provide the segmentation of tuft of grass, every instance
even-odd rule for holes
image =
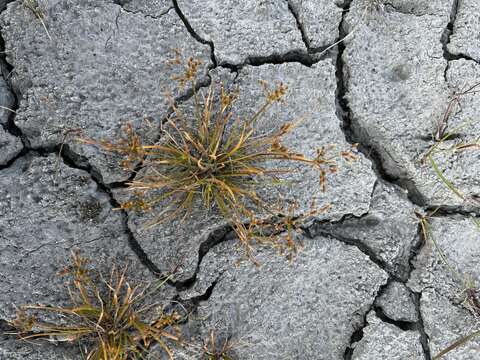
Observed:
[[[32,12],[42,25],[49,39],[52,40],[52,38],[49,32],[45,22],[45,12],[43,8],[39,5],[38,0],[23,0],[23,5]]]
[[[253,239],[261,243],[266,243],[282,250],[295,250],[295,242],[291,240],[292,230],[298,227],[298,221],[294,221],[295,216],[281,215],[293,209],[290,205],[281,203],[272,205],[262,198],[259,190],[266,185],[276,186],[282,183],[282,176],[293,171],[292,164],[302,164],[318,170],[320,189],[325,190],[327,174],[337,171],[337,158],[341,157],[351,162],[357,157],[348,151],[331,154],[331,148],[324,147],[316,149],[316,156],[309,158],[283,144],[284,138],[295,130],[299,122],[287,122],[270,132],[259,132],[257,128],[259,119],[275,104],[281,103],[287,91],[287,85],[279,83],[271,87],[263,81],[264,102],[246,118],[237,117],[232,109],[239,96],[237,92],[227,92],[221,84],[217,90],[212,85],[204,96],[197,93],[195,80],[199,62],[190,58],[182,74],[174,78],[183,87],[190,84],[193,91],[194,109],[192,114],[186,114],[172,102],[173,114],[161,128],[161,140],[153,144],[145,144],[130,123],[123,126],[123,137],[117,141],[81,139],[83,143],[96,145],[105,151],[122,155],[124,159],[121,164],[124,168],[133,169],[140,163],[142,169],[128,186],[136,195],[134,199],[120,205],[125,210],[149,211],[161,203],[162,209],[148,227],[177,218],[185,218],[199,202],[205,210],[215,209],[231,223],[248,255],[252,252],[251,244]],[[274,230],[270,224],[259,218],[258,213],[279,219]],[[287,230],[287,236],[278,236],[281,228]],[[320,210],[312,209],[310,216]]]
[[[69,277],[68,288],[71,305],[66,307],[43,305],[27,305],[20,308],[16,318],[9,323],[18,329],[18,335],[22,340],[43,339],[51,341],[65,341],[79,344],[83,355],[88,360],[115,360],[142,359],[145,351],[151,342],[158,342],[169,357],[173,359],[173,355],[165,341],[179,341],[179,337],[174,333],[176,325],[182,319],[177,311],[168,312],[158,304],[149,304],[146,299],[162,286],[163,282],[153,288],[146,286],[130,286],[125,275],[127,268],[121,269],[113,267],[107,280],[102,274],[88,268],[89,261],[74,252],[71,266],[64,269],[60,274]],[[39,320],[39,315],[50,316],[57,320],[45,321]],[[153,321],[146,320],[153,313],[157,315]]]

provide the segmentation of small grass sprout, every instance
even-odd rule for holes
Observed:
[[[349,33],[346,34],[338,40],[321,51],[317,56],[322,56],[335,47],[340,45],[345,42],[351,38],[353,38],[356,33],[365,22],[369,13],[376,11],[383,10],[385,6],[385,0],[366,0],[364,4],[360,8],[361,12],[356,22],[351,29]],[[345,12],[348,10],[342,10]]]
[[[33,305],[23,306],[18,310],[17,318],[10,322],[18,331],[19,337],[23,340],[43,339],[51,341],[63,341],[77,343],[82,351],[82,355],[88,360],[113,360],[144,359],[143,355],[150,343],[157,342],[172,360],[174,355],[165,342],[170,341],[180,341],[176,331],[176,326],[181,319],[180,314],[175,311],[167,312],[162,305],[148,303],[147,297],[160,288],[164,282],[154,287],[144,286],[131,287],[126,277],[127,266],[121,270],[114,266],[107,280],[101,274],[88,268],[89,261],[74,252],[71,266],[65,268],[59,275],[69,276],[68,289],[72,306],[60,307],[45,305]],[[39,315],[53,315],[59,322],[39,320]],[[154,321],[144,320],[152,314],[156,314]]]
[[[468,95],[475,94],[479,92],[480,83],[476,83],[476,84],[454,94],[451,98],[448,104],[447,108],[437,126],[437,129],[434,135],[434,139],[438,142],[442,141],[447,134],[447,130],[449,126],[449,119],[454,112],[457,106],[461,106],[460,100],[463,96]]]
[[[49,39],[52,40],[52,38],[49,32],[45,22],[45,12],[43,8],[39,5],[38,0],[23,0],[23,5],[32,12],[42,25]]]

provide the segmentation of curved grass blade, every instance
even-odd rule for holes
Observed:
[[[480,336],[480,330],[478,330],[458,340],[453,343],[436,355],[434,356],[432,360],[437,360],[441,358],[445,355],[453,350],[454,350],[463,345],[472,339],[478,336]]]
[[[441,171],[431,155],[428,156],[428,157],[433,169],[442,182],[456,195],[463,200],[465,200],[465,197],[462,192],[459,191],[444,175],[442,171]]]

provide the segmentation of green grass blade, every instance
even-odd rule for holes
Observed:
[[[453,343],[436,355],[434,356],[432,360],[438,360],[451,351],[463,345],[472,339],[480,335],[480,331],[476,331],[458,340]]]
[[[465,196],[445,177],[442,171],[441,171],[431,155],[429,155],[429,159],[432,166],[432,167],[437,175],[440,179],[452,192],[463,200],[465,200]]]
[[[460,273],[453,268],[450,264],[446,256],[434,237],[433,237],[430,229],[430,225],[427,220],[423,220],[422,219],[423,223],[422,225],[425,231],[426,240],[430,239],[432,242],[442,261],[459,283],[463,285],[463,278]]]

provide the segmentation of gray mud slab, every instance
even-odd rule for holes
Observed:
[[[1,105],[0,112],[0,125],[6,126],[9,118],[12,114],[13,109],[15,102],[15,98],[6,82],[3,77],[0,77],[0,107]],[[1,1],[0,3],[0,10],[1,8]]]
[[[318,51],[334,43],[338,36],[338,29],[342,16],[342,9],[338,3],[340,1],[324,0],[288,0],[291,9],[297,17],[300,25],[305,34],[307,43],[310,49]]]
[[[458,340],[478,330],[478,321],[466,310],[459,305],[451,302],[452,300],[433,289],[426,289],[422,294],[420,305],[425,331],[430,340],[429,345],[431,350],[432,356],[434,356]],[[478,337],[472,339],[461,346],[442,357],[442,359],[449,360],[469,360],[477,358],[480,344]]]
[[[456,216],[431,219],[431,236],[437,243],[452,269],[459,274],[460,280],[452,272],[442,259],[437,249],[431,240],[423,247],[413,263],[414,268],[408,286],[417,292],[421,293],[421,313],[426,332],[429,338],[432,355],[436,354],[460,338],[478,329],[478,322],[475,316],[465,306],[465,292],[462,291],[467,280],[472,284],[478,284],[480,280],[480,270],[478,266],[480,233],[476,224],[473,223],[473,219]],[[476,358],[472,354],[478,354],[479,341],[475,340],[467,343],[458,350],[457,349],[444,357],[448,360],[463,360]]]
[[[210,48],[194,40],[174,11],[167,12],[158,18],[147,17],[140,13],[127,12],[113,2],[88,0],[84,1],[63,0],[59,1],[44,1],[45,21],[52,39],[50,40],[38,19],[18,1],[11,3],[1,17],[2,33],[6,43],[7,60],[15,68],[11,81],[22,95],[15,122],[27,137],[33,147],[47,147],[66,142],[79,157],[79,161],[86,158],[107,184],[128,178],[128,173],[120,170],[117,161],[94,147],[77,143],[74,139],[79,136],[98,139],[118,139],[121,125],[131,121],[135,127],[142,127],[148,138],[158,136],[156,127],[167,111],[167,91],[175,97],[185,93],[185,89],[179,88],[171,78],[182,73],[183,68],[167,64],[175,57],[173,49],[181,49],[183,58],[192,56],[202,61],[204,69],[209,65]]]
[[[37,344],[32,344],[25,341],[15,340],[12,338],[6,338],[4,339],[0,339],[0,358],[7,360],[79,360],[82,358],[78,353],[78,348],[74,346],[72,347],[67,346],[41,343],[41,345]]]
[[[268,249],[262,249],[258,257],[260,269],[248,260],[236,264],[236,255],[231,242],[222,243],[211,250],[202,261],[197,281],[192,289],[181,296],[188,297],[203,293],[215,282],[214,288],[208,300],[201,302],[198,311],[198,318],[205,319],[201,325],[203,339],[211,329],[220,337],[228,337],[243,344],[234,351],[237,357],[243,359],[341,359],[349,345],[351,335],[363,324],[364,315],[371,306],[380,288],[387,280],[387,274],[356,248],[328,238],[319,237],[312,239],[304,239],[304,247],[292,262]]]
[[[368,325],[363,329],[363,337],[355,346],[351,360],[369,360],[378,359],[401,360],[421,360],[425,359],[420,339],[420,333],[416,331],[405,331],[395,326],[381,321],[372,311],[367,317],[367,321]]]
[[[120,0],[119,2],[122,6],[124,10],[135,13],[136,12],[140,12],[146,16],[154,18],[158,18],[162,17],[165,13],[173,10],[173,4],[171,0]]]
[[[163,203],[156,207],[152,211],[144,212],[128,211],[128,225],[134,237],[150,259],[162,274],[169,274],[174,281],[184,281],[192,278],[196,270],[203,243],[209,243],[211,239],[221,239],[226,231],[222,231],[228,224],[220,215],[212,211],[206,211],[202,204],[198,202],[187,215],[163,221],[161,213],[167,204]],[[131,199],[130,192],[120,191],[114,191],[115,198],[120,202],[125,202]]]
[[[23,145],[20,138],[14,136],[7,132],[0,125],[0,166],[5,165],[17,155],[20,153],[23,148]]]
[[[322,146],[336,145],[329,155],[351,150],[340,128],[341,124],[336,115],[335,98],[335,69],[327,60],[309,68],[299,64],[264,65],[259,67],[247,66],[240,70],[235,80],[224,85],[239,90],[238,98],[232,110],[235,115],[241,118],[251,117],[264,101],[264,91],[259,81],[264,79],[273,89],[280,81],[289,86],[284,103],[276,104],[258,121],[258,131],[272,132],[280,128],[282,124],[301,120],[295,130],[285,137],[284,145],[309,157],[314,157],[318,148]],[[307,214],[311,209],[312,200],[316,202],[316,208],[331,204],[329,210],[314,216],[318,219],[338,220],[347,214],[360,216],[368,211],[375,179],[370,162],[361,153],[356,153],[357,159],[351,163],[338,156],[337,164],[338,168],[336,173],[327,175],[326,192],[321,191],[318,171],[307,166],[284,164],[293,170],[282,176],[284,183],[279,186],[268,184],[258,191],[268,203],[273,203],[280,199],[285,203],[297,202],[299,206],[294,215]],[[150,258],[163,271],[171,272],[175,270],[178,281],[192,277],[197,265],[201,244],[206,241],[214,229],[220,230],[226,225],[226,221],[214,211],[207,212],[199,204],[185,220],[166,221],[150,229],[144,227],[164,209],[164,203],[148,213],[129,213],[129,225],[135,237]],[[224,71],[212,72],[213,81],[233,79]],[[123,191],[115,194],[121,203],[128,199],[128,195]],[[187,108],[194,100],[188,100],[183,106]]]
[[[480,249],[477,244],[480,240],[480,234],[479,229],[473,218],[466,218],[454,215],[447,217],[430,218],[431,237],[436,241],[452,268],[464,277],[472,280],[475,282],[480,282],[480,269],[476,264],[480,255]],[[463,285],[458,283],[457,276],[450,271],[447,265],[442,261],[441,257],[432,240],[430,239],[421,250],[417,256],[413,264],[414,268],[408,283],[409,287],[415,291],[419,292],[428,287],[433,287],[446,296],[454,296],[458,287]]]
[[[363,217],[350,217],[339,223],[317,222],[310,230],[312,234],[319,234],[326,233],[338,237],[343,241],[364,246],[369,253],[376,258],[389,273],[398,279],[407,280],[410,268],[409,261],[410,255],[419,240],[418,231],[418,220],[415,216],[415,207],[408,201],[405,191],[398,187],[379,181],[373,193],[369,210]]]
[[[459,95],[458,103],[448,121],[447,130],[455,134],[452,138],[446,140],[441,144],[433,157],[443,174],[461,195],[453,194],[463,207],[469,210],[478,212],[480,205],[480,181],[478,176],[480,169],[478,164],[480,159],[479,146],[480,123],[478,120],[480,116],[480,94],[475,93],[464,95]],[[467,90],[480,83],[480,64],[473,61],[461,60],[450,61],[446,76],[447,81],[451,94],[458,94]],[[431,190],[439,193],[448,190],[444,183],[440,182]],[[473,145],[462,149],[457,147],[466,144]]]
[[[478,320],[470,313],[457,304],[454,304],[450,298],[442,295],[433,289],[427,289],[422,293],[422,297],[420,301],[420,309],[422,316],[426,333],[430,340],[429,344],[433,356],[437,354],[458,340],[478,330]],[[442,357],[442,359],[449,360],[469,360],[477,358],[480,341],[478,337],[473,339]]]
[[[15,315],[15,306],[38,303],[59,305],[68,298],[68,293],[63,285],[64,279],[56,274],[68,264],[72,250],[79,250],[83,256],[89,258],[97,264],[105,264],[115,262],[119,264],[130,263],[132,276],[140,280],[152,280],[129,247],[121,213],[113,211],[109,197],[98,188],[87,172],[67,167],[60,160],[57,182],[54,186],[57,163],[57,156],[40,157],[33,154],[29,154],[17,160],[9,167],[0,171],[0,286],[0,319],[11,320]]]
[[[463,0],[458,2],[458,8],[456,18],[453,27],[453,31],[450,37],[450,41],[447,45],[448,50],[453,54],[461,56],[466,56],[480,62],[480,18],[478,15],[480,12],[480,3],[475,0]]]
[[[414,301],[413,295],[409,289],[402,283],[394,280],[393,282],[389,283],[385,290],[376,300],[375,305],[380,308],[384,315],[393,320],[413,323],[418,321],[418,316]]]
[[[454,0],[437,0],[433,1],[429,0],[359,0],[356,5],[364,5],[369,2],[375,4],[377,8],[382,8],[388,11],[414,15],[418,16],[429,15],[443,16],[449,19],[454,5]]]
[[[343,55],[344,65],[344,79],[346,83],[346,98],[351,109],[352,128],[363,144],[371,147],[381,159],[384,170],[391,176],[399,179],[408,187],[416,201],[433,206],[442,205],[472,208],[451,192],[440,180],[429,161],[422,161],[426,152],[434,145],[432,139],[447,108],[449,99],[453,92],[445,81],[444,74],[447,64],[444,58],[441,39],[448,23],[448,16],[430,14],[419,16],[385,10],[371,10],[362,17],[363,11],[360,4],[353,8],[347,17],[346,29],[356,33],[346,41],[346,48]],[[459,186],[461,191],[468,189],[475,191],[478,184],[477,179],[472,177],[471,172],[477,172],[473,163],[459,163],[451,173],[453,182]],[[437,154],[436,159],[441,169],[451,167],[451,161],[440,159],[446,154]]]
[[[306,54],[307,50],[303,41],[294,16],[290,11],[286,0],[274,1],[270,0],[266,1],[248,0],[241,1],[233,0],[227,0],[219,2],[215,0],[198,1],[180,0],[178,4],[189,23],[197,34],[204,39],[213,42],[215,49],[215,53],[218,63],[241,64],[249,60],[278,56],[290,53],[301,53]]]

